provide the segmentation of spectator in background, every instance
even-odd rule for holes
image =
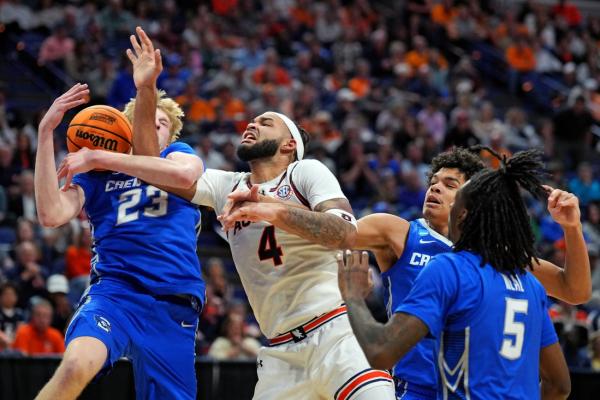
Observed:
[[[214,169],[223,169],[225,162],[223,155],[218,151],[213,148],[213,142],[209,135],[202,135],[199,140],[198,144],[195,148],[197,154],[202,160],[204,164],[205,169],[209,168]]]
[[[187,83],[184,94],[174,99],[181,107],[184,112],[185,116],[187,122],[191,122],[196,124],[200,124],[204,122],[212,122],[215,118],[215,111],[212,105],[206,100],[200,97],[198,83],[194,80],[192,80]]]
[[[23,310],[17,307],[18,299],[17,287],[13,284],[9,282],[0,285],[0,352],[10,347],[14,341],[17,329],[25,320],[25,316]]]
[[[517,94],[519,91],[519,86],[526,80],[533,78],[532,73],[535,69],[536,65],[535,55],[532,48],[528,43],[526,36],[522,35],[517,38],[516,42],[510,45],[506,50],[505,57],[509,67],[509,89],[513,94]]]
[[[108,96],[112,83],[115,79],[117,74],[115,66],[114,58],[106,54],[102,56],[102,57],[99,63],[85,76],[85,80],[88,84],[90,88],[90,93],[93,98],[93,102],[103,104],[107,102]]]
[[[588,160],[588,148],[592,145],[591,129],[593,122],[593,118],[587,109],[584,98],[580,96],[575,101],[574,105],[558,113],[554,118],[554,148],[555,152],[554,156],[563,161],[567,169],[576,168],[582,162]]]
[[[505,144],[509,150],[514,151],[527,150],[533,148],[542,148],[542,143],[540,138],[532,125],[528,123],[526,113],[521,108],[513,107],[506,112],[505,119],[506,123],[505,138]]]
[[[13,155],[12,160],[12,165],[13,169],[17,172],[21,172],[24,170],[28,170],[33,169],[34,165],[34,152],[32,148],[31,139],[28,135],[23,132],[19,132],[16,137],[16,144]]]
[[[502,121],[495,117],[495,109],[493,103],[489,101],[486,101],[481,104],[478,115],[473,121],[472,125],[473,133],[475,134],[482,144],[487,145],[490,143],[490,136],[494,131],[504,136],[506,127]]]
[[[417,119],[425,128],[428,134],[432,136],[436,143],[442,143],[446,134],[446,117],[439,109],[438,101],[434,96],[426,100],[425,106],[417,115]]]
[[[214,257],[209,259],[205,265],[205,271],[207,271],[206,278],[207,286],[211,287],[214,296],[219,297],[224,302],[229,302],[231,299],[233,294],[228,281],[223,261],[219,258]]]
[[[69,284],[67,278],[61,274],[55,274],[48,277],[47,284],[47,289],[50,301],[54,309],[51,326],[64,334],[73,312],[73,309],[67,296],[69,293]]]
[[[593,171],[591,165],[586,162],[579,165],[577,173],[577,176],[569,181],[569,190],[579,198],[579,201],[582,206],[586,206],[591,202],[596,201],[600,201],[600,182],[594,178]]]
[[[24,170],[19,177],[19,190],[9,198],[9,211],[14,222],[19,217],[23,217],[31,221],[37,221],[37,214],[35,202],[34,187],[34,173],[30,170]]]
[[[165,70],[162,72],[157,81],[157,87],[164,90],[167,94],[168,97],[175,98],[183,94],[186,88],[187,83],[190,78],[191,73],[188,69],[184,68],[182,57],[176,52],[165,57]]]
[[[471,128],[468,114],[466,112],[462,112],[457,115],[457,120],[456,125],[451,128],[444,139],[443,149],[449,149],[452,147],[462,147],[467,148],[480,143],[479,139],[474,134]]]
[[[116,78],[113,82],[108,93],[107,100],[109,105],[118,109],[122,110],[129,100],[136,97],[136,90],[133,78],[132,66],[128,59],[122,57],[121,61],[122,67],[117,74]]]
[[[109,0],[108,3],[97,15],[96,21],[109,40],[113,40],[119,37],[125,38],[129,38],[129,33],[133,31],[134,16],[129,11],[123,8],[122,0]]]
[[[236,313],[230,313],[227,317],[223,324],[222,335],[216,339],[210,348],[208,355],[213,358],[219,360],[250,360],[255,359],[261,346],[260,342],[253,338],[246,335],[244,331],[244,320],[242,316]]]
[[[563,19],[567,23],[569,27],[574,28],[580,25],[582,21],[582,17],[578,7],[567,0],[558,0],[558,4],[555,4],[552,8],[552,12],[555,16]]]
[[[73,238],[72,244],[68,246],[65,252],[65,274],[69,281],[70,290],[67,292],[72,304],[76,304],[85,290],[89,285],[89,278],[91,267],[91,244],[92,240],[89,222],[86,221],[81,223],[81,229]]]
[[[26,241],[16,246],[16,263],[15,267],[7,272],[7,277],[17,284],[20,293],[19,304],[22,307],[26,307],[30,299],[36,295],[44,296],[46,293],[45,286],[45,280],[44,276],[46,269],[38,263],[39,257],[39,252],[36,246],[32,242]]]
[[[13,344],[13,349],[18,350],[27,355],[37,355],[62,354],[65,350],[63,335],[57,330],[50,326],[52,320],[53,310],[52,305],[46,300],[42,299],[38,299],[32,307],[32,315],[29,323],[24,324],[19,327],[17,331],[15,340]]]
[[[66,68],[71,71],[74,71],[73,64],[74,60],[73,60],[75,45],[75,40],[68,36],[65,25],[60,24],[55,27],[52,35],[48,37],[43,41],[39,51],[38,62],[41,65],[49,64],[53,63],[62,68]]]
[[[491,132],[488,139],[489,143],[488,144],[491,149],[495,152],[501,156],[505,156],[509,159],[512,155],[509,149],[504,146],[504,136],[502,131],[496,130]],[[488,150],[484,149],[479,153],[481,157],[488,166],[494,169],[500,168],[500,161],[497,157],[492,155]]]

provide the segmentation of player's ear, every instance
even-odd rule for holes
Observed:
[[[283,152],[287,154],[292,153],[294,153],[296,150],[297,145],[295,139],[291,138],[284,140],[281,146],[282,153]]]

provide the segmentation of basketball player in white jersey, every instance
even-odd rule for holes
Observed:
[[[356,233],[356,224],[350,204],[342,192],[335,176],[318,160],[303,160],[304,148],[308,135],[285,115],[267,111],[253,120],[243,134],[237,156],[250,163],[251,173],[241,173],[207,170],[198,183],[192,202],[212,207],[218,212],[226,206],[229,194],[235,190],[247,190],[256,184],[263,200],[284,201],[275,203],[258,202],[248,220],[236,222],[227,233],[233,257],[249,300],[262,331],[269,340],[269,346],[261,349],[258,358],[258,381],[254,399],[394,399],[394,392],[391,377],[387,372],[371,369],[351,331],[337,285],[335,249],[352,244]]]

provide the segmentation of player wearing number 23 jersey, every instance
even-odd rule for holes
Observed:
[[[195,229],[200,217],[198,208],[180,197],[170,194],[129,175],[104,171],[92,171],[74,176],[73,184],[81,186],[85,194],[84,208],[92,225],[93,249],[91,285],[82,298],[78,309],[67,331],[66,344],[78,337],[90,336],[101,340],[108,349],[108,357],[104,369],[106,370],[122,356],[130,358],[134,364],[137,398],[167,398],[177,393],[178,398],[195,398],[195,377],[193,368],[195,331],[201,306],[204,301],[205,288],[196,251],[196,238]],[[163,158],[173,152],[196,154],[187,144],[174,142],[160,153]]]

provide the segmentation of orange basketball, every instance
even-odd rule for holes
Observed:
[[[122,153],[128,153],[132,145],[132,127],[126,116],[121,112],[113,107],[102,105],[95,105],[86,108],[77,113],[70,123],[67,132],[67,145],[69,152],[75,152],[83,147],[91,149],[98,149]]]

